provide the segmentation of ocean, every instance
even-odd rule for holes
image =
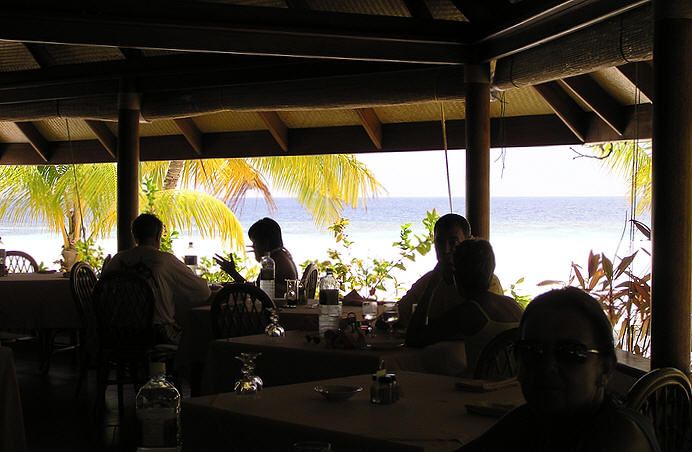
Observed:
[[[629,201],[623,197],[497,197],[491,199],[491,221],[490,240],[496,256],[496,273],[505,289],[523,277],[525,281],[517,286],[518,293],[533,296],[547,289],[535,285],[544,280],[568,280],[572,261],[585,268],[589,251],[604,253],[613,260],[615,255],[624,256],[640,248],[650,249],[650,243],[638,232],[631,244],[627,224],[629,216]],[[406,198],[382,197],[367,200],[367,208],[345,209],[342,216],[351,220],[346,232],[354,243],[352,250],[355,257],[398,259],[398,250],[391,245],[398,240],[401,224],[411,223],[414,233],[422,234],[424,229],[421,221],[429,210],[436,209],[440,215],[449,212],[448,198]],[[261,198],[247,198],[236,214],[245,232],[252,223],[265,216],[273,217],[282,227],[285,245],[298,265],[308,259],[327,259],[327,249],[337,247],[330,230],[318,230],[309,214],[293,198],[275,198],[277,210],[270,212]],[[13,226],[1,224],[0,232],[5,248],[26,251],[49,268],[59,268],[53,262],[60,258],[62,239],[39,226]],[[197,232],[182,232],[174,244],[175,255],[182,256],[191,240],[200,256],[210,256],[223,250],[218,240],[201,238]],[[429,254],[412,262],[406,262],[407,272],[399,272],[397,277],[406,287],[435,265],[434,249]],[[107,254],[116,251],[115,237],[97,241]],[[455,211],[464,215],[464,198],[454,198],[453,203]],[[639,270],[650,270],[650,263],[640,251]],[[390,293],[388,297],[400,297],[403,293]],[[650,225],[648,216],[638,219]]]

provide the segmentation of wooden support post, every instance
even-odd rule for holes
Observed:
[[[655,96],[653,125],[652,178],[652,341],[651,368],[675,367],[690,375],[690,304],[692,300],[692,83],[690,77],[692,70],[692,6],[688,0],[654,0],[654,86]]]
[[[465,128],[466,132],[466,214],[471,226],[472,234],[477,237],[487,239],[489,238],[490,207],[489,196],[489,179],[490,121],[490,94],[489,67],[486,63],[479,65],[465,65],[465,78],[466,100],[465,104],[466,112]]]
[[[135,244],[131,231],[131,224],[139,213],[139,168],[140,158],[139,135],[140,95],[134,92],[133,88],[124,82],[119,102],[117,153],[117,243],[118,251],[132,248]]]

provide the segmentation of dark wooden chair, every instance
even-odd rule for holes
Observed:
[[[7,271],[11,274],[16,273],[33,273],[39,271],[38,265],[33,257],[26,253],[21,251],[6,251],[6,259],[5,263]]]
[[[212,335],[216,339],[242,336],[263,333],[265,328],[270,323],[270,309],[275,309],[276,307],[272,299],[263,291],[253,284],[244,283],[225,285],[215,296],[211,304]]]
[[[107,274],[96,283],[93,294],[93,307],[99,344],[97,383],[97,412],[102,408],[108,384],[118,384],[118,409],[123,407],[123,384],[133,384],[136,392],[147,376],[147,365],[149,360],[172,361],[175,355],[176,347],[171,345],[158,346],[155,342],[155,333],[152,321],[155,298],[154,287],[146,272],[130,269]],[[108,379],[113,368],[117,374],[115,380]]]
[[[302,276],[301,281],[302,286],[307,299],[314,299],[316,294],[318,275],[318,268],[314,263],[310,263],[305,269]]]
[[[78,397],[83,381],[87,378],[89,362],[93,352],[89,348],[89,340],[95,332],[95,320],[92,302],[93,289],[97,281],[96,274],[90,265],[82,260],[73,265],[70,274],[70,282],[72,295],[80,321],[81,327],[78,332],[79,356],[80,373],[77,384],[76,393]]]
[[[653,370],[640,378],[631,388],[626,398],[626,406],[631,409],[640,413],[649,418],[654,428],[658,442],[663,452],[690,451],[690,433],[692,418],[692,389],[686,375],[676,368],[663,368]]]
[[[495,379],[510,378],[516,376],[518,372],[518,367],[514,351],[514,345],[519,338],[519,332],[518,328],[513,328],[502,332],[493,338],[482,350],[477,361],[473,376],[476,379]]]

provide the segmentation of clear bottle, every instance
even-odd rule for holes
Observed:
[[[275,298],[275,264],[274,260],[270,257],[270,253],[266,252],[264,256],[261,258],[260,281],[260,288],[268,294],[270,298]]]
[[[180,415],[181,409],[181,398],[180,394],[173,384],[168,381],[165,376],[165,363],[150,363],[150,380],[138,390],[136,401],[136,416],[140,424],[141,430],[140,446],[148,448],[164,448],[177,451],[182,450]]]
[[[319,289],[319,296],[320,312],[318,320],[319,322],[319,335],[324,337],[324,332],[328,330],[337,330],[339,327],[339,322],[341,318],[342,304],[338,297],[339,291],[339,284],[334,276],[331,268],[327,268],[325,276],[320,280]]]
[[[189,244],[184,257],[184,263],[197,275],[198,262],[198,258],[197,253],[193,245],[193,242],[189,242]]]

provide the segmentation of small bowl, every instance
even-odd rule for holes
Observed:
[[[357,393],[363,391],[363,386],[334,385],[318,385],[313,389],[330,401],[343,401],[348,399]]]

